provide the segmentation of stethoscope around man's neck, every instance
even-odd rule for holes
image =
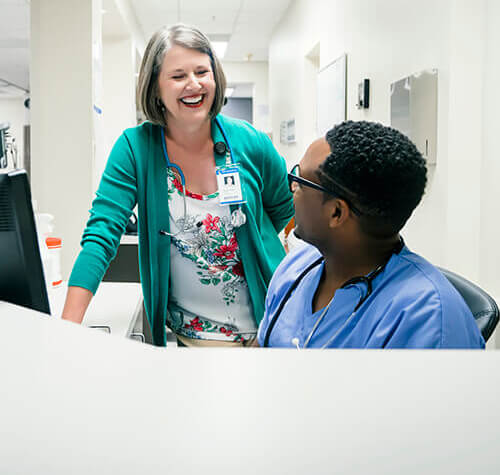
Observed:
[[[400,237],[398,242],[393,248],[389,257],[379,266],[367,275],[354,277],[343,283],[341,289],[345,288],[351,285],[360,284],[366,285],[366,293],[363,294],[350,315],[343,324],[328,340],[321,348],[324,349],[331,343],[353,318],[357,311],[372,293],[374,279],[384,270],[392,256],[400,253],[404,246],[404,240]],[[277,322],[282,312],[284,307],[294,291],[309,272],[323,262],[325,257],[321,256],[306,268],[292,284],[281,301],[279,306],[266,331],[263,347],[268,347],[271,333]],[[333,300],[333,297],[318,318],[304,343],[303,348],[307,347],[315,332],[327,313]],[[298,338],[293,338],[292,343],[299,348],[298,342]]]

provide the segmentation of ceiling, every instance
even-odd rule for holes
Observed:
[[[29,14],[30,6],[28,0],[0,0],[0,17],[2,20],[0,24],[0,96],[24,96],[23,90],[7,85],[2,79],[6,80],[25,89],[29,89],[29,63],[30,59],[29,40],[29,33],[30,27]]]
[[[110,36],[122,36],[127,33],[127,28],[119,13],[118,2],[122,8],[125,4],[136,20],[138,29],[146,40],[160,27],[178,22],[193,24],[209,36],[229,36],[229,42],[224,61],[268,61],[268,47],[272,32],[293,0],[103,0],[103,34]],[[30,0],[0,0],[0,78],[17,85],[20,89],[0,81],[0,96],[24,96],[24,89],[29,89],[29,70],[30,52],[29,48],[30,26]]]
[[[230,35],[229,42],[224,61],[241,61],[250,59],[256,61],[268,61],[268,46],[273,30],[282,17],[291,2],[290,0],[130,0],[141,28],[146,38],[150,37],[154,31],[163,26],[181,22],[194,25],[209,36],[214,35]]]

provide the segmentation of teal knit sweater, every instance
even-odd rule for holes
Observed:
[[[156,345],[166,346],[165,330],[169,287],[170,276],[170,236],[160,235],[159,230],[169,230],[169,220],[166,164],[162,149],[162,128],[147,122],[137,127],[125,130],[113,147],[100,183],[81,242],[82,249],[78,256],[69,280],[69,285],[82,287],[95,293],[111,260],[115,255],[127,222],[136,203],[138,207],[139,255],[139,267],[146,311]],[[247,219],[244,225],[235,230],[257,325],[262,318],[267,287],[273,272],[285,254],[278,235],[293,215],[292,195],[288,189],[285,162],[279,155],[266,135],[245,122],[218,115],[231,144],[234,160],[240,164],[240,175],[246,200],[242,207]],[[214,143],[224,140],[220,132],[212,120],[212,138]],[[216,166],[225,165],[225,156],[214,153]],[[181,325],[181,321],[169,321],[169,325],[175,330]]]

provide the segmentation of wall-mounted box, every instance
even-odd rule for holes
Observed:
[[[390,96],[391,126],[399,130],[410,138],[415,144],[429,164],[435,164],[437,156],[437,114],[438,74],[437,69],[429,69],[404,78],[391,84]]]
[[[356,105],[357,109],[368,109],[370,104],[369,101],[370,80],[366,78],[361,81],[358,85],[358,99]]]
[[[295,123],[295,119],[291,119],[287,120],[281,121],[280,126],[280,142],[284,144],[288,144],[295,143],[296,141]]]

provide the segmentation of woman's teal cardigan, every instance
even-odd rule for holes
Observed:
[[[81,242],[82,249],[78,256],[69,280],[69,285],[85,288],[95,293],[110,262],[115,255],[127,222],[136,203],[138,207],[139,255],[140,273],[145,305],[155,344],[161,346],[166,344],[165,330],[169,287],[170,273],[170,237],[160,234],[159,230],[169,230],[169,221],[166,164],[162,148],[162,128],[147,122],[136,127],[125,130],[113,147],[100,183]],[[267,287],[273,272],[285,254],[278,235],[293,215],[292,195],[288,189],[285,160],[279,155],[266,135],[245,122],[218,115],[232,147],[234,160],[240,164],[240,174],[246,200],[242,207],[247,219],[244,225],[235,230],[257,325],[262,318]],[[225,140],[212,120],[212,138],[214,143]],[[216,166],[225,165],[225,156],[214,153]],[[181,321],[168,321],[169,325],[175,330],[181,325]]]

